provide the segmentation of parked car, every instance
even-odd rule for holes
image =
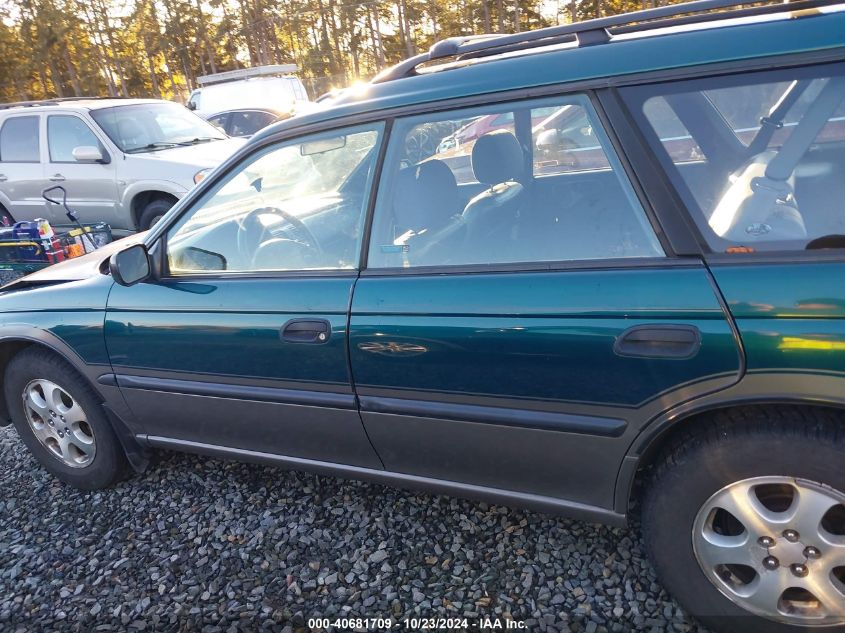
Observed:
[[[210,118],[224,112],[236,110],[267,110],[288,117],[310,107],[310,99],[300,78],[295,75],[298,67],[294,64],[261,66],[218,73],[197,78],[200,87],[192,92],[186,106],[204,118]]]
[[[377,76],[367,90],[344,93],[319,112],[282,121],[260,132],[194,189],[151,231],[21,279],[0,292],[0,344],[6,412],[26,446],[52,475],[82,489],[102,488],[145,466],[151,449],[176,449],[461,495],[623,526],[634,515],[660,579],[685,607],[717,632],[841,631],[845,621],[845,142],[845,9],[820,1],[738,7],[725,0],[682,4],[521,34],[447,40]],[[419,129],[505,113],[513,122],[474,139],[466,178],[437,156],[416,160]],[[566,155],[587,148],[594,156],[585,164]]]
[[[248,137],[271,124],[289,117],[290,113],[273,110],[253,108],[230,110],[217,113],[207,118],[208,121],[225,132],[228,136],[237,137]]]
[[[206,173],[243,144],[242,139],[229,139],[217,129],[180,105],[162,100],[81,98],[77,99],[58,99],[0,106],[0,215],[4,223],[45,218],[55,223],[64,223],[64,211],[60,206],[46,203],[40,192],[51,185],[60,184],[67,189],[68,203],[85,223],[108,222],[113,228],[131,231],[148,229]]]

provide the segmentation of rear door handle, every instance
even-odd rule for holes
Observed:
[[[669,324],[665,325],[658,324],[654,325],[639,325],[628,329],[617,338],[614,347],[614,352],[620,356],[645,358],[684,359],[691,358],[697,354],[701,343],[700,332],[696,326]]]
[[[0,182],[6,182],[8,179],[6,175],[4,174],[0,174]]]
[[[65,180],[65,177],[61,174],[57,173],[50,177],[49,178],[50,181],[56,182],[60,182]]]
[[[303,343],[322,344],[329,340],[331,333],[331,325],[327,320],[319,319],[292,319],[285,324],[281,331],[281,337],[283,341],[294,343]]]

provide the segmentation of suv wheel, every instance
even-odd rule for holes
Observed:
[[[139,217],[139,230],[144,231],[149,229],[164,216],[175,203],[171,199],[157,198],[148,203],[142,211]]]
[[[0,204],[0,227],[8,227],[14,225],[15,221],[12,215]]]
[[[121,446],[94,392],[81,376],[64,360],[43,349],[29,348],[16,355],[9,363],[5,376],[5,396],[13,422],[22,440],[37,459],[49,472],[61,480],[81,489],[96,489],[106,487],[120,479],[127,471],[127,462]]]
[[[690,612],[715,629],[723,631],[773,633],[813,630],[845,631],[845,470],[842,466],[845,449],[845,428],[841,419],[820,411],[785,407],[778,409],[746,409],[719,413],[707,428],[682,436],[665,451],[655,468],[643,501],[642,518],[645,545],[663,583]]]

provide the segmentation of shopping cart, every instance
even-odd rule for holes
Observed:
[[[104,222],[84,225],[79,222],[77,214],[67,206],[67,193],[64,187],[58,185],[44,190],[41,195],[50,203],[60,205],[64,208],[71,225],[52,226],[45,220],[39,219],[28,222],[19,222],[11,226],[0,227],[0,286],[55,263],[81,256],[111,242],[113,238],[110,226]],[[52,194],[61,192],[61,200],[57,200]]]

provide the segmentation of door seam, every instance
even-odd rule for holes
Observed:
[[[383,470],[387,470],[383,461],[367,430],[363,418],[360,399],[358,393],[352,365],[351,344],[351,324],[352,312],[355,290],[360,279],[360,269],[352,282],[350,289],[349,298],[347,307],[345,341],[348,377],[354,398],[354,406],[359,418],[363,432]]]

